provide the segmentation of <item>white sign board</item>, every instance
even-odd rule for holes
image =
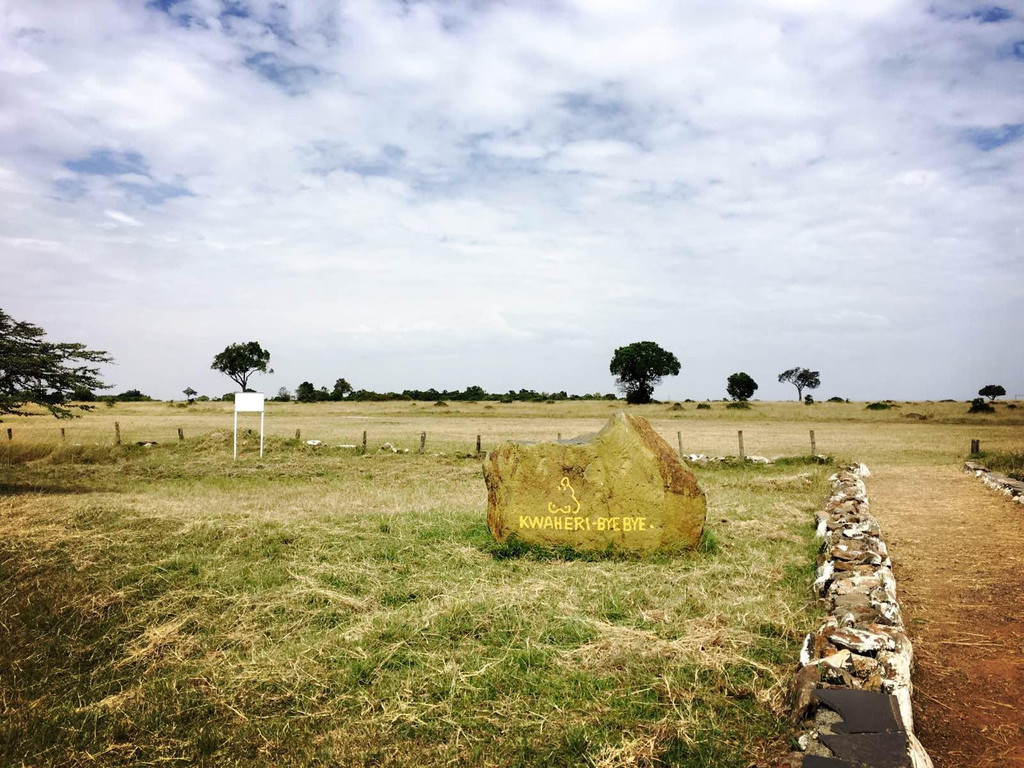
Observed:
[[[253,392],[235,393],[235,412],[264,412],[265,408],[265,394]]]
[[[263,458],[264,435],[265,394],[252,392],[235,393],[234,426],[234,459],[237,460],[237,448],[238,416],[239,412],[258,412],[260,416],[260,458]]]

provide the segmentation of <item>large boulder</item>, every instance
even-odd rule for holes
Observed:
[[[706,516],[706,500],[693,475],[646,419],[619,412],[596,435],[569,441],[529,444],[507,441],[485,457],[484,475],[488,491],[488,527],[499,542],[514,536],[525,542],[547,546],[569,545],[583,550],[615,550],[639,553],[695,547],[700,539]]]

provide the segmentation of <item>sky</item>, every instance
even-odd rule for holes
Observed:
[[[819,398],[969,399],[988,382],[1024,394],[1024,5],[939,0],[741,0],[647,1],[323,0],[0,0],[0,309],[47,330],[51,341],[79,341],[115,357],[103,373],[115,392],[134,387],[157,398],[180,398],[186,386],[215,397],[236,387],[209,364],[228,343],[257,340],[269,351],[274,372],[251,383],[269,394],[307,380],[330,389],[337,377],[378,392],[412,388],[613,392],[609,363],[615,348],[648,339],[675,353],[683,369],[654,392],[659,399],[723,398],[728,374],[745,370],[760,384],[759,399],[794,399],[794,387],[776,382],[779,372],[797,366],[821,371]]]

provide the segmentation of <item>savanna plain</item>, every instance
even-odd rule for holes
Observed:
[[[708,499],[708,526],[698,549],[643,558],[495,544],[485,525],[486,497],[475,436],[486,452],[505,439],[544,440],[595,432],[622,403],[396,403],[268,403],[265,454],[259,459],[258,416],[241,414],[239,459],[232,461],[232,404],[117,403],[68,422],[41,416],[4,421],[0,454],[0,765],[421,766],[767,766],[790,747],[785,698],[804,634],[815,624],[813,518],[837,465],[853,460],[891,468],[946,467],[956,472],[973,438],[1002,455],[1024,454],[1024,407],[968,416],[965,402],[902,403],[874,412],[861,403],[757,403],[747,410],[667,403],[628,407],[686,453],[735,456],[741,429],[747,454],[788,457],[769,466],[732,461],[692,467]],[[812,428],[818,452],[832,459],[823,465],[809,455]],[[114,446],[114,421],[120,426],[122,445]],[[379,450],[385,441],[409,453]]]

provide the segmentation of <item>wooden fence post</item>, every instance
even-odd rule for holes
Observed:
[[[980,439],[971,439],[971,454],[976,455],[981,452],[980,447]]]
[[[476,453],[478,456],[481,452],[481,436],[479,433],[476,437]]]
[[[115,421],[115,444],[119,446],[121,445],[121,438],[119,422]]]
[[[681,458],[683,455],[683,449],[681,437],[681,431],[677,431],[677,439],[679,454]]]
[[[816,449],[816,445],[815,436],[814,430],[810,430],[811,455],[817,455]]]
[[[738,430],[739,455],[740,458],[745,458],[744,448],[743,441],[743,434],[742,430]]]
[[[296,429],[295,436],[296,441],[301,440],[301,429]]]
[[[177,431],[178,433],[178,437],[179,441],[184,441],[183,428],[178,427]]]
[[[559,432],[557,434],[557,441],[560,442],[561,442],[562,438],[562,434],[563,433]]]
[[[367,449],[367,433],[365,429],[362,433],[362,453],[366,455]]]
[[[61,427],[60,431],[61,435],[61,441],[64,442],[66,438],[65,428]]]
[[[421,432],[420,441],[419,454],[423,454],[425,450],[426,435],[425,431]]]
[[[8,440],[9,442],[13,440],[13,432],[12,428],[7,428],[7,434]]]

